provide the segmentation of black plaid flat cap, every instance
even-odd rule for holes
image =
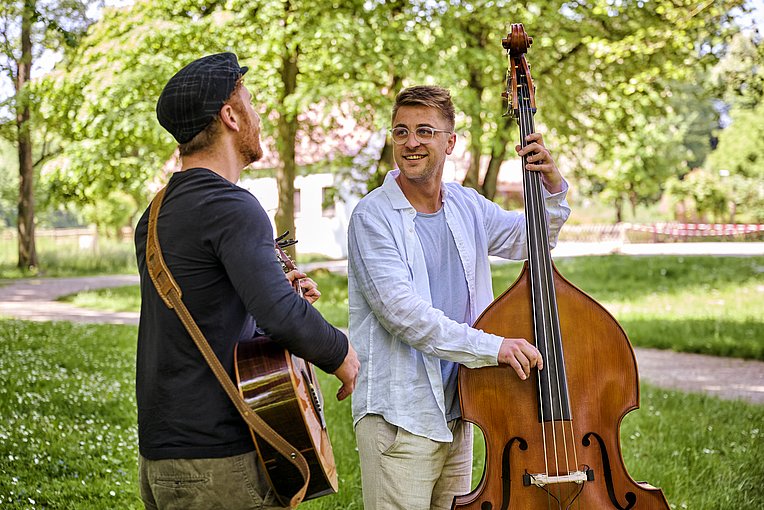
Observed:
[[[157,102],[156,110],[159,123],[181,144],[189,142],[214,119],[234,89],[237,80],[248,71],[248,67],[240,67],[235,54],[228,52],[203,57],[188,64],[173,76],[165,86]]]

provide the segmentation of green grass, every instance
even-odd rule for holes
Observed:
[[[764,322],[760,319],[764,313],[764,257],[657,256],[637,257],[612,255],[601,257],[578,257],[558,260],[555,265],[565,278],[598,301],[618,319],[634,345],[686,352],[764,360]],[[506,290],[517,277],[522,264],[510,263],[496,266],[493,272],[494,291],[497,295]]]
[[[137,440],[134,389],[134,360],[137,329],[133,326],[85,325],[0,320],[0,443],[0,507],[11,509],[33,508],[94,510],[141,508],[137,483]],[[621,436],[625,463],[632,477],[662,488],[674,509],[714,510],[763,507],[764,451],[761,447],[764,406],[718,400],[711,397],[666,391],[645,385],[642,389],[642,408],[625,417]],[[338,403],[332,397],[340,384],[333,378],[319,372],[326,401],[327,419],[340,478],[340,494],[308,502],[300,507],[309,510],[362,508],[358,462],[348,402]],[[476,450],[476,474],[483,468],[480,444]]]
[[[600,257],[579,257],[558,260],[556,264],[562,275],[601,303],[618,319],[634,345],[689,352],[764,360],[764,322],[760,319],[764,313],[764,257],[657,256],[635,257],[613,255]],[[347,327],[347,277],[319,269],[310,275],[318,284],[323,296],[315,305],[333,325]],[[138,311],[140,302],[138,286],[89,292],[64,298],[79,306],[117,311]],[[521,268],[521,263],[497,264],[493,269],[493,283],[496,296],[506,290],[516,278]]]
[[[101,289],[95,291],[84,292],[66,296],[62,296],[59,301],[70,303],[80,307],[111,312],[124,312],[139,311],[141,302],[140,293],[140,287],[135,285],[117,287]]]
[[[75,325],[68,323],[33,323],[17,321],[0,321],[0,437],[0,508],[138,508],[136,459],[137,455],[137,434],[134,389],[135,328],[129,327]]]
[[[99,274],[124,274],[137,272],[134,247],[131,242],[120,241],[108,239],[103,236],[99,238],[97,248],[81,249],[78,245],[76,239],[69,238],[55,239],[44,237],[37,238],[36,243],[39,266],[33,271],[20,271],[16,266],[18,261],[17,242],[3,242],[0,246],[0,279],[8,279],[35,276],[57,277],[90,275]]]

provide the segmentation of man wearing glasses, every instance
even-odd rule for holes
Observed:
[[[458,362],[472,368],[508,363],[522,380],[528,377],[532,367],[543,368],[539,351],[525,339],[500,337],[469,327],[493,299],[488,255],[520,260],[527,257],[524,214],[506,211],[469,188],[441,181],[445,160],[455,147],[454,108],[448,90],[433,86],[415,86],[399,92],[392,113],[392,135],[397,170],[389,172],[382,186],[368,194],[355,208],[349,226],[349,335],[361,362],[352,408],[361,466],[364,509],[449,510],[454,496],[470,491],[472,456],[472,425],[461,420],[456,381]],[[550,247],[555,245],[560,228],[570,213],[565,197],[568,187],[538,133],[533,133],[526,148],[515,147],[519,155],[529,155],[527,169],[541,172],[549,221]]]

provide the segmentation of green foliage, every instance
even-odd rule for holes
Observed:
[[[694,208],[694,213],[701,218],[708,214],[720,221],[761,223],[764,219],[764,44],[761,37],[747,32],[737,34],[730,42],[728,52],[714,68],[711,79],[717,93],[726,103],[729,118],[728,125],[718,133],[717,145],[700,169],[693,171],[680,182],[672,181],[669,187],[670,195],[683,205]]]
[[[88,220],[99,225],[117,228],[128,224],[147,201],[150,183],[163,179],[159,171],[173,153],[174,141],[157,123],[155,113],[156,100],[164,84],[181,66],[202,54],[231,49],[224,42],[225,18],[208,13],[203,2],[185,10],[175,2],[148,2],[142,1],[127,9],[105,9],[102,19],[93,27],[76,51],[71,52],[57,69],[38,83],[39,93],[45,100],[42,110],[49,125],[54,126],[67,143],[63,152],[46,166],[42,181],[50,190],[52,202],[78,205],[86,211]],[[102,213],[108,203],[120,204],[107,215]]]
[[[17,206],[19,185],[18,178],[18,158],[12,145],[4,139],[0,139],[0,227],[16,225]]]
[[[545,124],[560,136],[564,156],[574,157],[574,174],[582,180],[582,192],[594,196],[604,191],[602,198],[614,205],[618,218],[623,203],[637,204],[654,202],[663,191],[666,179],[672,175],[683,176],[706,150],[707,144],[698,145],[698,137],[709,139],[713,125],[704,121],[704,131],[699,131],[698,114],[702,111],[707,118],[710,101],[707,93],[687,84],[703,80],[703,70],[714,63],[728,33],[737,29],[731,21],[731,14],[741,2],[712,2],[698,8],[693,2],[658,2],[627,4],[595,1],[594,8],[582,5],[574,11],[582,26],[571,32],[575,50],[564,56],[559,66],[547,69],[555,83],[563,82],[565,86],[539,88],[539,94],[551,95],[554,118],[541,111]],[[550,44],[558,44],[553,38]]]
[[[172,72],[202,54],[231,50],[251,69],[246,79],[262,116],[267,156],[259,168],[279,169],[280,182],[294,177],[286,162],[345,171],[363,183],[378,166],[374,157],[348,162],[365,145],[375,146],[388,123],[393,96],[401,87],[418,83],[440,83],[452,89],[459,114],[457,130],[468,140],[471,159],[489,154],[496,164],[504,160],[517,135],[500,102],[506,64],[500,42],[512,22],[522,22],[535,41],[529,53],[538,95],[538,124],[562,165],[573,169],[581,184],[578,191],[608,201],[619,209],[628,202],[634,207],[655,202],[673,177],[680,179],[701,162],[710,148],[708,140],[717,119],[708,93],[698,84],[707,81],[706,71],[729,46],[729,35],[737,30],[732,16],[744,0],[715,0],[699,6],[693,1],[616,2],[601,0],[586,3],[485,1],[341,2],[327,0],[305,3],[252,0],[181,2],[141,0],[126,8],[107,9],[76,49],[68,52],[56,71],[34,85],[41,119],[53,140],[62,139],[62,151],[42,173],[42,204],[63,205],[86,211],[86,220],[114,227],[132,217],[125,208],[107,218],[95,213],[112,201],[139,209],[165,177],[158,171],[172,158],[174,143],[154,119],[155,98]],[[761,83],[747,81],[747,91],[757,90]],[[740,198],[738,209],[748,207],[750,200]],[[745,65],[732,74],[745,77]],[[739,79],[723,89],[732,92]]]

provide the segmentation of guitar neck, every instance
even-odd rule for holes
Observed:
[[[275,242],[275,249],[277,257],[285,273],[295,270],[297,270],[297,268],[293,261],[277,242]],[[290,283],[301,298],[303,295],[302,287],[300,286],[299,279],[296,279]]]

